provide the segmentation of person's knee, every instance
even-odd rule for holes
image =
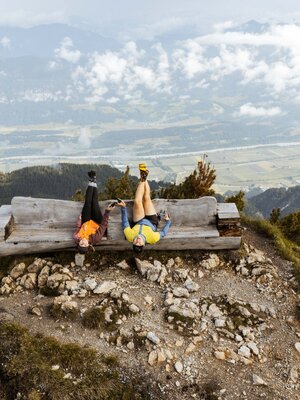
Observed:
[[[134,205],[137,206],[142,206],[142,204],[143,204],[141,199],[134,199]]]

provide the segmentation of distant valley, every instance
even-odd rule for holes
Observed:
[[[132,40],[122,41],[65,24],[42,25],[31,28],[0,28],[0,171],[8,172],[28,166],[41,165],[53,165],[59,162],[104,163],[123,170],[127,164],[137,174],[136,165],[142,160],[148,162],[153,180],[180,181],[192,171],[198,159],[206,154],[217,170],[216,189],[221,193],[259,186],[263,189],[294,186],[300,184],[300,145],[298,79],[297,68],[291,68],[297,61],[294,44],[288,40],[288,33],[300,30],[297,24],[285,24],[271,25],[250,21],[243,25],[205,34],[183,29],[144,40]],[[282,59],[286,73],[281,73]]]

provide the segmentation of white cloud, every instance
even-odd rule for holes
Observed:
[[[110,91],[114,91],[114,97],[123,98],[129,94],[134,99],[140,98],[139,91],[141,87],[150,92],[163,93],[171,93],[171,87],[170,64],[168,54],[159,43],[153,46],[153,49],[156,53],[154,57],[150,58],[145,57],[146,53],[143,49],[139,50],[134,42],[131,41],[125,45],[123,49],[119,52],[107,51],[101,54],[96,52],[91,55],[86,66],[78,66],[72,75],[73,80],[76,87],[86,87],[89,93],[86,99],[88,102],[93,103],[103,100],[105,95],[111,96]]]
[[[48,69],[51,71],[55,71],[61,69],[61,67],[62,67],[60,63],[56,61],[50,61],[48,64]]]
[[[59,11],[47,13],[35,13],[30,11],[26,11],[21,9],[15,9],[14,11],[9,13],[1,12],[0,17],[0,26],[15,27],[21,27],[26,28],[38,25],[54,23],[62,23],[67,22],[67,19],[62,11]]]
[[[205,74],[209,76],[209,80],[216,81],[234,73],[241,73],[242,79],[238,82],[245,85],[252,82],[265,85],[271,88],[274,94],[279,93],[291,88],[300,87],[300,40],[300,26],[293,24],[277,25],[273,24],[268,31],[261,33],[248,33],[237,31],[223,32],[220,26],[218,32],[183,41],[180,46],[172,52],[176,69],[180,71],[190,80],[198,79]]]
[[[73,42],[71,38],[67,37],[65,37],[61,43],[59,48],[55,49],[55,53],[56,57],[64,60],[74,64],[78,62],[81,56],[81,52],[78,50],[73,50]]]
[[[65,101],[69,99],[60,91],[56,91],[55,93],[50,92],[46,90],[38,89],[28,89],[30,90],[26,90],[20,98],[20,100],[25,101],[37,103],[46,102],[50,102]]]
[[[78,144],[82,147],[86,149],[90,148],[91,144],[91,133],[90,128],[86,127],[80,129],[80,133],[78,139]]]
[[[139,27],[130,30],[129,33],[130,37],[136,39],[153,40],[157,37],[165,33],[189,26],[197,21],[197,17],[193,19],[194,18],[171,17],[169,18],[165,18],[153,23],[140,25]]]
[[[245,103],[247,104],[242,105],[239,110],[235,115],[238,116],[262,117],[269,117],[276,116],[282,114],[282,110],[278,107],[273,107],[267,108],[260,106],[256,106],[250,103]]]
[[[107,103],[111,104],[115,104],[119,102],[120,100],[119,98],[115,97],[111,97],[106,100],[107,102]]]
[[[213,25],[213,29],[218,32],[222,32],[227,29],[232,28],[234,26],[233,21],[224,21],[226,22],[217,23]]]
[[[10,48],[11,43],[11,39],[5,36],[1,38],[0,43],[1,44],[3,48],[8,49]]]
[[[222,106],[216,103],[214,103],[212,108],[212,112],[215,114],[219,115],[224,113],[225,110],[224,109]]]

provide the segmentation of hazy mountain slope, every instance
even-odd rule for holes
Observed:
[[[273,188],[269,189],[262,193],[250,199],[249,202],[258,210],[262,213],[265,218],[269,217],[269,216],[273,208],[281,208],[281,215],[286,215],[295,211],[299,211],[300,207],[300,186],[295,186],[287,189],[285,188]]]

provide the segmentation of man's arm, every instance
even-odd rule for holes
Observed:
[[[130,227],[130,225],[128,219],[127,210],[126,206],[122,206],[121,209],[122,226],[123,230],[124,229],[128,227]]]
[[[110,212],[114,209],[114,205],[111,205],[106,208],[102,221],[94,235],[90,235],[90,238],[91,244],[95,245],[99,243],[101,240],[107,228],[110,214]]]
[[[167,220],[169,221],[166,221],[166,223],[164,227],[160,233],[160,237],[161,239],[166,236],[171,225],[171,220]]]

